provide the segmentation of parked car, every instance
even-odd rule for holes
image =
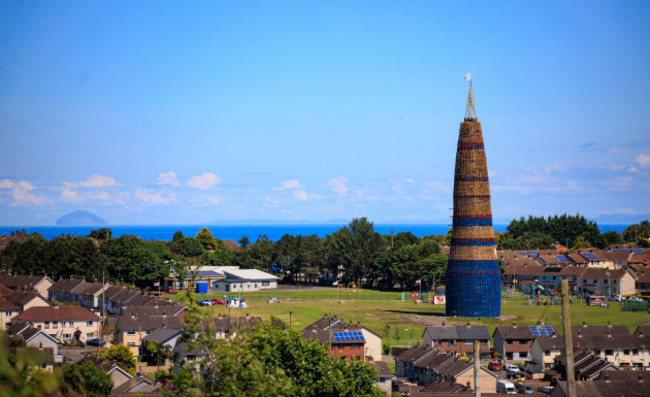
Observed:
[[[541,391],[546,394],[550,394],[552,391],[554,387],[555,386],[546,386],[542,387]]]
[[[497,362],[490,362],[488,365],[488,370],[493,371],[501,371],[503,368],[501,364]]]
[[[518,368],[516,369],[507,369],[506,372],[506,376],[509,378],[517,378],[522,375]]]
[[[513,383],[507,381],[499,380],[497,383],[497,390],[496,388],[497,393],[516,394],[517,394],[517,391]]]
[[[619,302],[623,300],[622,296],[613,295],[608,298],[609,301],[617,301]]]
[[[201,300],[196,302],[201,306],[211,306],[216,304],[210,300],[206,299],[207,300]]]
[[[644,300],[635,296],[630,296],[627,300],[630,302],[644,302]]]
[[[90,338],[92,339],[88,339],[86,342],[87,345],[103,347],[105,345],[105,341],[103,339],[97,338]]]
[[[522,384],[523,385],[519,385],[518,389],[519,393],[524,394],[534,394],[534,391],[530,386]]]
[[[220,299],[210,299],[214,304],[218,304],[225,305],[226,303],[226,302]]]

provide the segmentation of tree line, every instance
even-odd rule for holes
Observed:
[[[650,230],[650,224],[647,220],[628,227],[621,233],[614,231],[601,232],[596,222],[588,220],[580,214],[572,215],[563,214],[559,216],[538,217],[530,215],[527,219],[523,217],[513,220],[507,227],[505,233],[496,233],[495,237],[499,249],[508,250],[541,249],[553,249],[557,243],[571,249],[578,249],[592,247],[603,249],[611,245],[626,243],[635,243],[643,247],[649,247],[648,234]]]
[[[101,280],[104,275],[108,281],[127,283],[142,287],[147,287],[169,275],[174,265],[188,265],[236,266],[258,269],[278,275],[286,282],[333,282],[352,283],[358,286],[413,289],[418,287],[417,279],[424,290],[444,282],[448,258],[441,250],[441,246],[450,244],[451,230],[445,235],[432,235],[421,238],[409,232],[382,235],[375,230],[373,223],[366,218],[355,218],[347,225],[325,237],[285,234],[275,242],[261,234],[252,243],[246,235],[240,239],[241,249],[231,250],[205,227],[195,236],[184,236],[181,231],[175,232],[171,241],[144,240],[136,236],[124,235],[114,239],[110,229],[104,228],[92,231],[88,236],[79,237],[66,235],[47,240],[37,233],[17,232],[28,237],[23,243],[11,242],[0,254],[0,269],[4,272],[47,274],[54,279],[73,276]],[[556,242],[572,248],[596,247],[600,248],[624,242],[634,242],[647,247],[650,224],[646,221],[630,226],[620,234],[614,231],[600,232],[596,223],[578,215],[572,216],[565,214],[548,218],[531,216],[512,221],[507,228],[507,232],[494,234],[498,249],[514,250],[554,248]]]

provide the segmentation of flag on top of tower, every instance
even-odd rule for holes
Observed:
[[[471,73],[467,73],[465,76],[465,80],[471,80]]]

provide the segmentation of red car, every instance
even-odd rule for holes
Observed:
[[[496,362],[490,362],[488,365],[488,369],[492,371],[499,371],[503,369],[502,365],[500,363]]]
[[[225,305],[226,303],[225,301],[218,299],[209,299],[216,304],[221,304]]]

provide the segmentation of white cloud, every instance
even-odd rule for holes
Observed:
[[[5,180],[0,180],[0,188],[6,188],[8,189],[14,187],[15,183],[8,179],[3,179]]]
[[[414,183],[415,182],[414,179],[410,178],[408,178],[403,182],[410,184]]]
[[[213,186],[221,183],[221,179],[212,173],[206,172],[199,176],[194,176],[187,182],[187,186],[203,190],[207,189]]]
[[[628,172],[636,172],[639,170],[636,167],[632,166],[631,165],[628,169]]]
[[[624,149],[618,146],[611,146],[613,147],[609,147],[606,152],[609,154],[617,154],[624,153]]]
[[[82,199],[77,191],[73,190],[66,189],[62,191],[61,195],[61,199],[65,202],[74,203],[82,201]]]
[[[296,179],[290,179],[292,180],[283,181],[279,187],[275,187],[272,189],[277,190],[285,190],[298,189],[300,188],[300,184],[298,180]]]
[[[327,185],[333,191],[339,194],[340,195],[344,195],[348,192],[349,188],[346,185],[348,178],[344,176],[340,176],[340,177],[331,178]]]
[[[157,174],[158,175],[156,183],[158,185],[162,185],[179,186],[180,184],[177,178],[177,176],[173,171],[169,171],[171,172]]]
[[[117,192],[112,194],[106,191],[99,190],[84,191],[80,192],[76,190],[69,189],[65,189],[61,192],[60,199],[63,201],[69,203],[78,203],[86,201],[92,201],[98,204],[105,205],[119,204],[123,205],[125,204],[124,199],[130,195],[126,192]]]
[[[104,187],[117,186],[119,185],[113,177],[98,175],[100,174],[92,174],[87,180],[79,182],[64,182],[64,186],[69,188],[80,187],[84,187],[88,188],[93,187]]]
[[[646,167],[650,166],[650,155],[643,154],[639,154],[635,159],[634,161],[640,166],[642,167]]]
[[[31,205],[40,206],[51,202],[45,197],[36,195],[28,192],[35,190],[35,187],[30,183],[26,181],[21,181],[17,183],[4,179],[6,180],[0,181],[0,187],[5,188],[12,189],[10,193],[14,201],[11,205],[14,206],[26,206]]]
[[[166,205],[177,201],[177,197],[175,193],[168,193],[166,196],[164,191],[157,191],[157,192],[152,189],[140,189],[135,192],[135,196],[137,200],[151,205],[157,204]]]

